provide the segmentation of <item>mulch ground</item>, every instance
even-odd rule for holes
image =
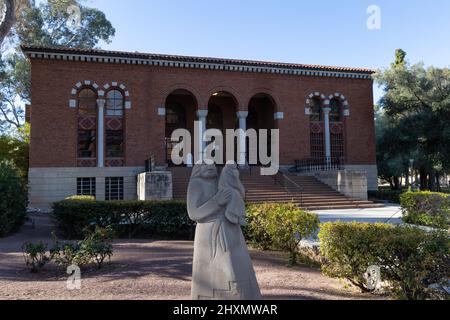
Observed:
[[[192,265],[193,243],[180,241],[120,240],[114,242],[114,255],[110,263],[100,270],[93,268],[83,271],[82,275],[81,290],[68,290],[66,285],[67,277],[64,271],[52,264],[47,265],[41,274],[32,274],[25,266],[21,250],[22,244],[27,241],[35,242],[40,240],[50,244],[53,225],[45,215],[34,215],[36,227],[25,225],[18,234],[0,240],[0,300],[61,300],[156,300],[189,299]],[[361,294],[354,288],[350,288],[340,281],[323,276],[319,270],[305,266],[287,268],[284,255],[277,252],[263,252],[252,250],[251,255],[264,299],[329,300],[360,299],[380,299],[372,295]]]

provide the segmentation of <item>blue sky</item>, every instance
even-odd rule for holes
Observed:
[[[408,54],[409,60],[414,63],[422,61],[427,65],[446,67],[450,66],[450,0],[341,0],[312,0],[308,1],[294,0],[189,0],[88,0],[87,5],[99,8],[104,12],[117,30],[116,36],[111,44],[103,44],[102,48],[116,50],[206,56],[344,66],[378,68],[386,67],[393,61],[395,48],[403,48]],[[368,18],[367,9],[372,4],[381,8],[381,30],[368,30],[366,23]],[[380,96],[381,90],[375,89],[376,100]]]

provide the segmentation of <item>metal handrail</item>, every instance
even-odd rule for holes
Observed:
[[[300,207],[303,207],[303,197],[304,189],[287,175],[280,171],[274,176],[275,185],[276,184],[278,184],[282,186],[288,194],[293,195],[293,192],[287,187],[286,182],[291,183],[289,184],[293,185],[296,190],[296,191],[300,193]],[[281,178],[282,181],[280,181],[280,176]],[[293,200],[295,198],[294,197],[291,199]]]
[[[332,158],[325,157],[323,158],[312,158],[300,160],[297,160],[295,166],[295,172],[305,172],[326,171],[335,171],[342,170],[344,166],[345,160],[344,158],[330,157]]]

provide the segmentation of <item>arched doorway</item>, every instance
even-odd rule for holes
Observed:
[[[226,134],[226,130],[229,129],[235,130],[238,126],[238,122],[236,114],[238,107],[237,101],[235,97],[231,94],[227,92],[222,91],[213,94],[210,98],[208,105],[208,114],[206,124],[206,129],[217,129],[221,131],[223,135],[224,139],[224,144],[222,152],[224,152],[224,163],[227,160],[226,155],[227,150],[225,140]],[[234,160],[237,161],[237,141],[235,141],[234,148]]]
[[[171,156],[174,146],[180,142],[172,142],[171,137],[173,132],[178,129],[187,129],[193,137],[195,116],[195,111],[198,105],[195,97],[191,92],[181,89],[172,92],[166,99],[165,105],[166,111],[165,123],[166,159],[168,166],[175,166],[171,160]]]
[[[258,165],[260,164],[259,159],[259,141],[260,137],[259,130],[264,129],[268,130],[267,148],[269,157],[271,154],[271,134],[270,130],[276,129],[276,123],[275,125],[274,115],[276,111],[276,105],[273,98],[267,94],[261,93],[252,97],[249,104],[248,110],[247,125],[247,129],[252,129],[256,130],[258,139],[258,144],[257,148],[258,152]],[[247,146],[247,150],[250,150],[249,146]],[[250,155],[247,155],[248,160]]]

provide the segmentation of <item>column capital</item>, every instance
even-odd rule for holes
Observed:
[[[200,118],[206,118],[208,114],[208,110],[206,109],[201,109],[197,110],[197,116]]]
[[[324,106],[323,111],[325,115],[329,115],[331,111],[331,108],[329,107],[325,107]]]
[[[106,100],[104,99],[97,99],[97,103],[98,107],[104,107],[106,103]]]
[[[248,111],[240,111],[236,112],[236,114],[239,119],[243,118],[247,118],[249,113]]]

